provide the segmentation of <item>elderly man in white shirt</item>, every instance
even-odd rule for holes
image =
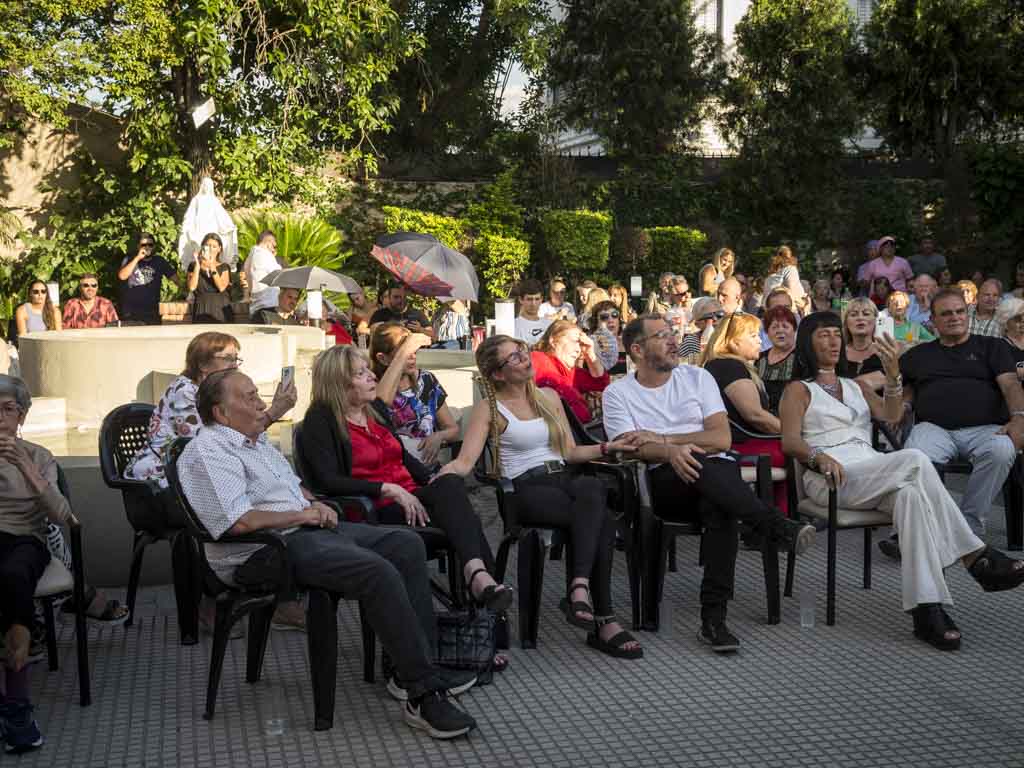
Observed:
[[[275,308],[278,303],[279,288],[265,285],[262,281],[266,276],[275,271],[283,268],[276,256],[277,250],[277,243],[275,234],[269,230],[265,230],[260,235],[257,243],[250,251],[244,265],[243,271],[250,288],[250,316],[255,315],[260,309]]]
[[[412,530],[339,521],[336,512],[302,488],[286,459],[270,445],[263,430],[265,405],[252,380],[235,368],[207,376],[199,388],[196,406],[205,426],[183,451],[178,463],[183,492],[212,537],[274,528],[286,538],[291,568],[298,586],[321,588],[361,602],[366,617],[395,664],[397,674],[387,684],[392,697],[405,701],[405,722],[438,738],[453,738],[469,732],[476,724],[473,718],[453,705],[447,697],[467,691],[477,679],[470,673],[453,673],[436,668],[431,660],[436,642],[436,627],[422,538]],[[249,544],[207,544],[207,557],[220,578],[242,584],[264,583],[278,571],[275,550]]]

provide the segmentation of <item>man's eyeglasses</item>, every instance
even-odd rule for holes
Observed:
[[[82,288],[98,288],[98,283],[94,282],[82,282],[80,284]]]
[[[611,311],[602,312],[598,314],[599,321],[606,321],[612,319],[620,319],[620,313],[616,310],[609,310]]]
[[[671,328],[666,328],[652,334],[638,337],[634,343],[640,343],[648,339],[653,339],[661,341],[671,338],[674,338],[675,334]]]
[[[504,361],[499,364],[498,369],[499,370],[510,364],[515,365],[519,365],[530,359],[528,353],[522,350],[516,350],[507,357]]]

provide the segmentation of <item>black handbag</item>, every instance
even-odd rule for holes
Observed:
[[[476,608],[468,610],[437,613],[437,666],[461,670],[471,670],[476,673],[478,686],[492,682],[494,657],[496,652],[496,614],[485,608]]]

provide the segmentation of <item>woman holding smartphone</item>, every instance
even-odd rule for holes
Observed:
[[[187,272],[187,287],[193,294],[192,323],[231,323],[230,295],[228,290],[230,283],[230,273],[228,265],[220,262],[219,258],[223,251],[223,245],[220,237],[212,232],[203,238],[200,249]]]

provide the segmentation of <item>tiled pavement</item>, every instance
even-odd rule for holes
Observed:
[[[984,595],[960,566],[948,572],[956,604],[953,615],[965,635],[961,652],[938,653],[912,638],[909,618],[899,610],[899,566],[878,554],[874,559],[874,589],[861,590],[861,533],[853,530],[839,535],[838,625],[824,626],[825,538],[797,563],[797,594],[808,585],[817,592],[817,626],[800,628],[798,597],[784,600],[782,625],[766,626],[759,556],[741,553],[730,623],[744,645],[736,657],[715,657],[696,641],[699,573],[695,538],[679,539],[679,572],[668,576],[666,592],[672,626],[657,634],[641,633],[647,656],[639,662],[609,660],[584,646],[582,632],[568,626],[555,609],[562,582],[562,563],[549,563],[538,650],[510,650],[511,667],[492,685],[475,689],[461,700],[481,725],[469,738],[443,744],[408,728],[381,684],[362,683],[357,613],[349,603],[340,608],[338,696],[335,729],[314,734],[304,635],[274,632],[260,684],[244,684],[244,641],[231,642],[214,721],[201,719],[211,641],[185,648],[178,646],[171,589],[143,589],[136,624],[129,629],[89,630],[94,704],[79,708],[71,622],[59,627],[62,670],[48,674],[45,664],[35,665],[33,687],[47,745],[29,756],[0,756],[0,764],[24,766],[518,766],[1024,766],[1024,591]],[[621,615],[630,613],[622,556],[616,562],[615,595]],[[493,496],[479,489],[475,497],[492,533],[498,534]],[[990,541],[1003,547],[1002,509],[993,509]],[[266,720],[283,718],[284,733],[267,735]]]

